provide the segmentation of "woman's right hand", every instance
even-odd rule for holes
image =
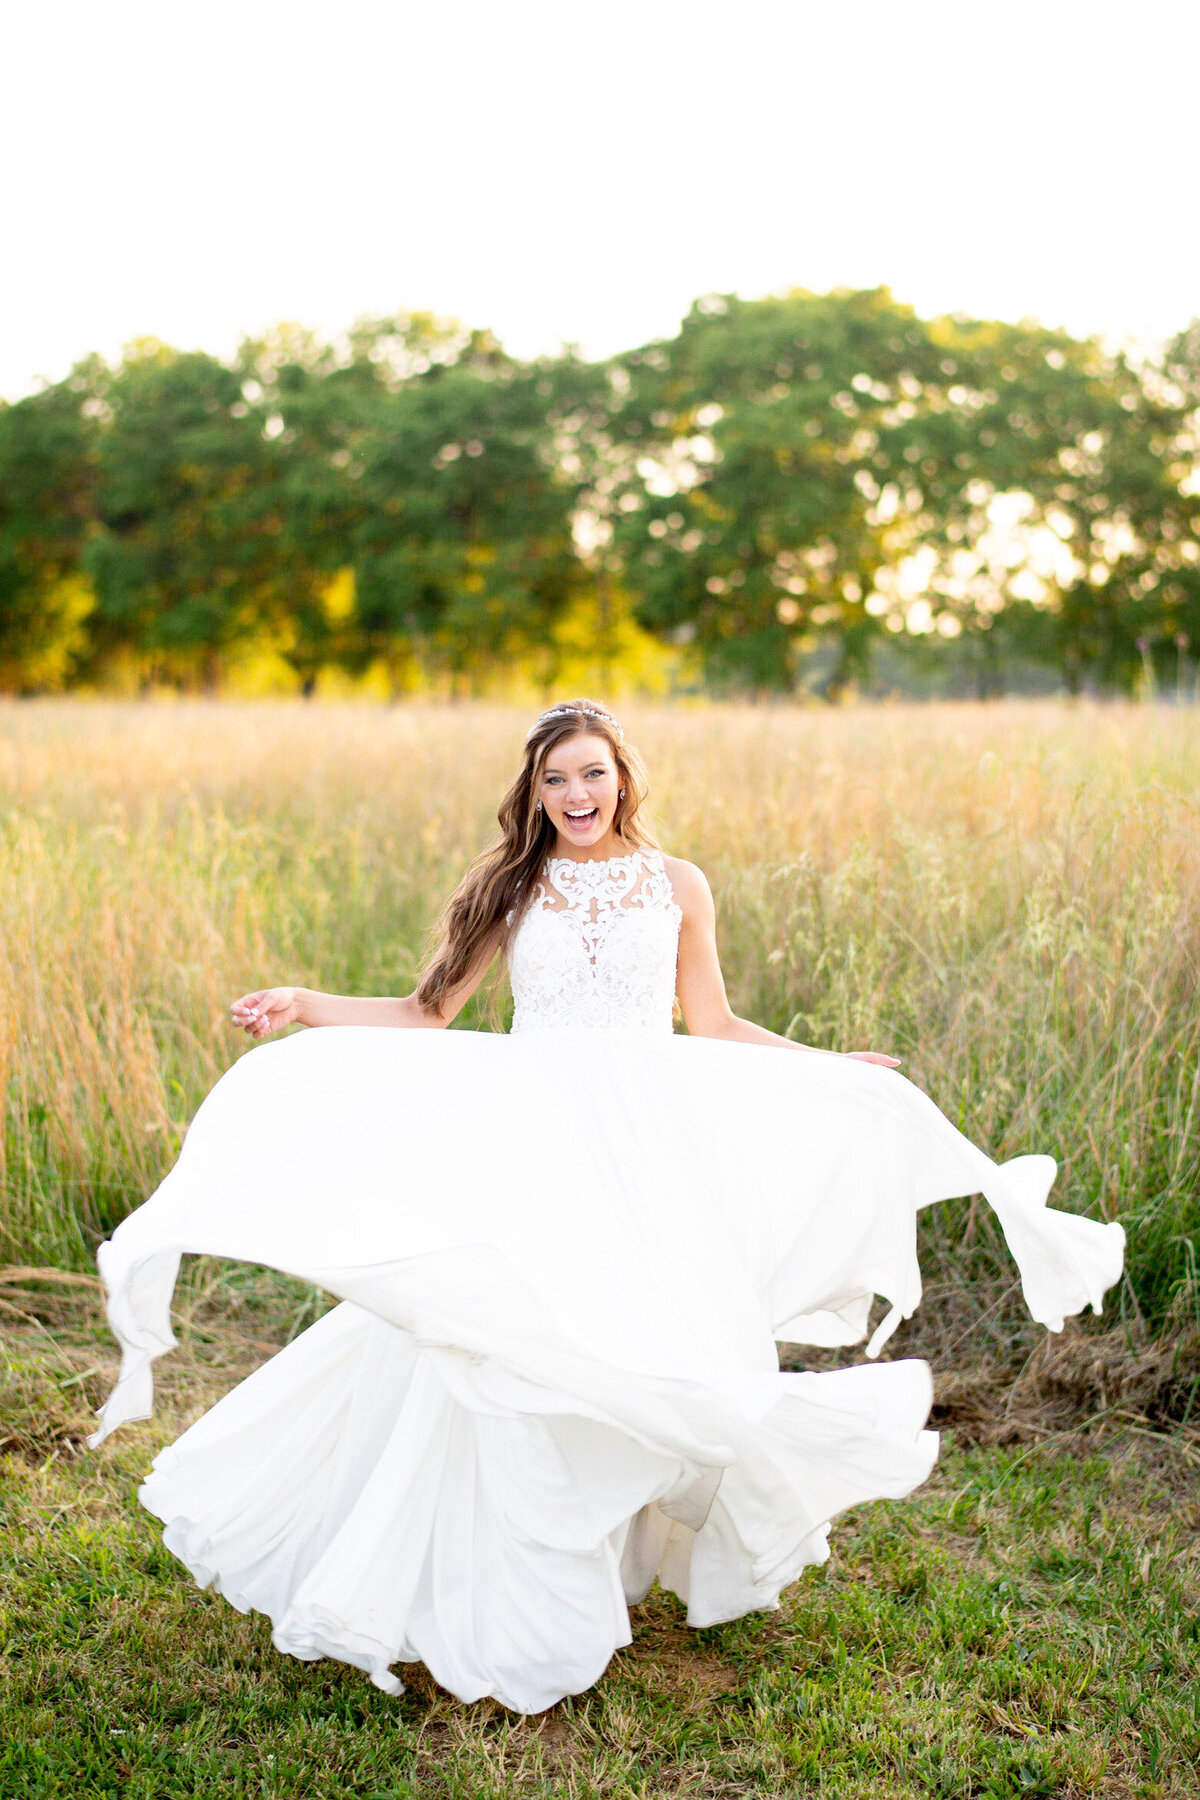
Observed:
[[[278,987],[246,993],[230,1006],[231,1021],[234,1026],[246,1030],[251,1037],[260,1039],[299,1019],[298,997],[301,990],[291,987]]]

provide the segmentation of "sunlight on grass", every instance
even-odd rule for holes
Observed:
[[[1200,959],[1200,739],[1183,711],[1046,703],[830,709],[631,705],[623,721],[648,757],[664,846],[704,867],[718,896],[720,945],[735,1010],[821,1047],[890,1049],[954,1122],[998,1158],[1036,1149],[1060,1159],[1054,1204],[1124,1221],[1130,1233],[1129,1278],[1109,1299],[1114,1316],[1137,1332],[1200,1322],[1196,1259],[1200,1021],[1193,998]],[[193,703],[150,705],[55,701],[0,707],[0,1074],[6,1093],[0,1260],[89,1269],[95,1243],[162,1178],[198,1101],[241,1048],[224,1012],[230,998],[253,985],[290,981],[351,993],[406,991],[441,899],[492,830],[496,801],[519,755],[528,715],[505,708]],[[976,1347],[997,1349],[1022,1322],[1007,1256],[993,1222],[957,1201],[922,1220],[926,1279],[953,1293],[951,1331],[978,1327]],[[486,1024],[481,998],[459,1023]]]
[[[1190,1800],[1200,1751],[1197,1501],[1200,1341],[1197,967],[1200,962],[1200,747],[1189,715],[1147,708],[1027,703],[842,709],[628,706],[621,718],[649,760],[664,847],[703,866],[717,894],[721,952],[735,1010],[812,1044],[890,1049],[954,1122],[997,1157],[1047,1150],[1061,1161],[1053,1202],[1127,1224],[1130,1264],[1101,1321],[1072,1320],[1059,1340],[1030,1324],[991,1213],[963,1198],[921,1217],[925,1303],[888,1349],[933,1360],[945,1450],[931,1481],[908,1501],[860,1509],[835,1527],[832,1560],[789,1589],[782,1610],[695,1634],[660,1592],[635,1611],[635,1639],[593,1691],[532,1720],[452,1701],[417,1668],[401,1701],[386,1699],[352,1669],[279,1657],[265,1622],[195,1589],[133,1497],[154,1450],[320,1312],[325,1297],[261,1270],[190,1260],[175,1300],[181,1347],[161,1363],[159,1415],[86,1456],[79,1447],[116,1368],[94,1278],[94,1246],[169,1168],[195,1105],[244,1044],[225,1022],[228,999],[251,986],[288,980],[348,992],[406,992],[439,902],[485,839],[529,720],[514,709],[275,704],[117,704],[62,701],[0,706],[0,1073],[6,1095],[0,1222],[0,1670],[0,1794],[26,1800],[65,1796],[550,1797],[825,1795],[847,1800],[1079,1795]],[[482,996],[459,1024],[485,1026]]]

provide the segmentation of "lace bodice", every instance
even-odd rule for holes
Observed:
[[[507,950],[515,1006],[512,1031],[551,1026],[630,1026],[671,1033],[681,910],[676,902],[660,851],[646,847],[628,855],[593,861],[549,858],[528,909]]]

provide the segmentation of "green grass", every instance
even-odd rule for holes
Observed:
[[[1197,1477],[1200,1467],[1200,892],[1200,742],[1191,713],[1132,707],[623,708],[625,727],[648,756],[664,845],[706,869],[717,897],[721,954],[735,1010],[816,1045],[892,1049],[953,1121],[997,1157],[1047,1150],[1061,1163],[1052,1203],[1126,1224],[1129,1266],[1104,1311],[1053,1338],[1029,1321],[997,1225],[977,1199],[952,1200],[921,1215],[922,1304],[888,1351],[931,1358],[945,1451],[932,1480],[907,1502],[864,1509],[834,1527],[832,1562],[796,1583],[780,1612],[693,1634],[665,1595],[635,1610],[635,1640],[590,1693],[530,1721],[452,1701],[418,1668],[397,1702],[348,1668],[279,1657],[266,1624],[195,1588],[134,1498],[153,1453],[323,1307],[321,1296],[256,1269],[189,1263],[176,1298],[181,1347],[162,1363],[158,1416],[86,1454],[79,1447],[115,1371],[92,1274],[95,1243],[162,1179],[197,1103],[238,1051],[225,1008],[245,988],[287,980],[352,992],[406,991],[436,907],[486,836],[528,721],[510,709],[45,703],[0,708],[0,1320],[7,1336],[0,1410],[0,1797],[469,1796],[829,1795],[855,1800],[1063,1795],[1194,1799],[1200,1788]],[[475,1001],[460,1025],[486,1023]]]
[[[231,1317],[226,1287],[197,1277],[181,1300],[181,1347],[161,1363],[159,1415],[89,1453],[78,1446],[112,1371],[111,1352],[93,1307],[61,1289],[8,1301],[0,1497],[0,1790],[6,1800],[278,1797],[571,1797],[822,1795],[844,1800],[1089,1795],[1192,1800],[1200,1767],[1200,1569],[1197,1434],[1156,1435],[1104,1419],[1079,1432],[1025,1426],[1020,1444],[947,1442],[933,1478],[909,1500],[860,1508],[835,1525],[832,1560],[795,1584],[780,1611],[693,1633],[674,1599],[657,1591],[634,1612],[634,1640],[590,1693],[528,1719],[489,1702],[466,1707],[436,1688],[422,1668],[401,1670],[409,1686],[399,1701],[379,1694],[359,1672],[330,1662],[303,1664],[273,1650],[267,1622],[196,1588],[136,1501],[135,1488],[156,1449],[259,1360],[282,1325],[277,1293],[248,1282]]]

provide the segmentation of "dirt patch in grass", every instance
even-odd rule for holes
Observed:
[[[1018,1445],[1110,1420],[1154,1435],[1173,1434],[1200,1473],[1200,1332],[1183,1320],[1176,1334],[1152,1338],[1136,1321],[1102,1330],[1091,1317],[1067,1319],[1062,1333],[1045,1332],[1019,1362],[979,1350],[964,1359],[941,1319],[917,1314],[894,1337],[884,1357],[923,1356],[932,1364],[935,1394],[930,1427],[953,1432],[957,1445]],[[157,1405],[175,1413],[204,1410],[334,1303],[330,1298],[268,1270],[239,1270],[206,1258],[188,1262],[173,1307],[178,1346],[155,1364]],[[102,1289],[97,1277],[54,1269],[0,1267],[0,1335],[41,1365],[58,1368],[52,1411],[34,1420],[20,1402],[20,1383],[0,1419],[27,1418],[29,1443],[10,1442],[12,1453],[45,1454],[94,1429],[94,1412],[114,1383],[119,1359],[104,1316]],[[781,1368],[822,1370],[854,1361],[858,1351],[782,1345]]]

